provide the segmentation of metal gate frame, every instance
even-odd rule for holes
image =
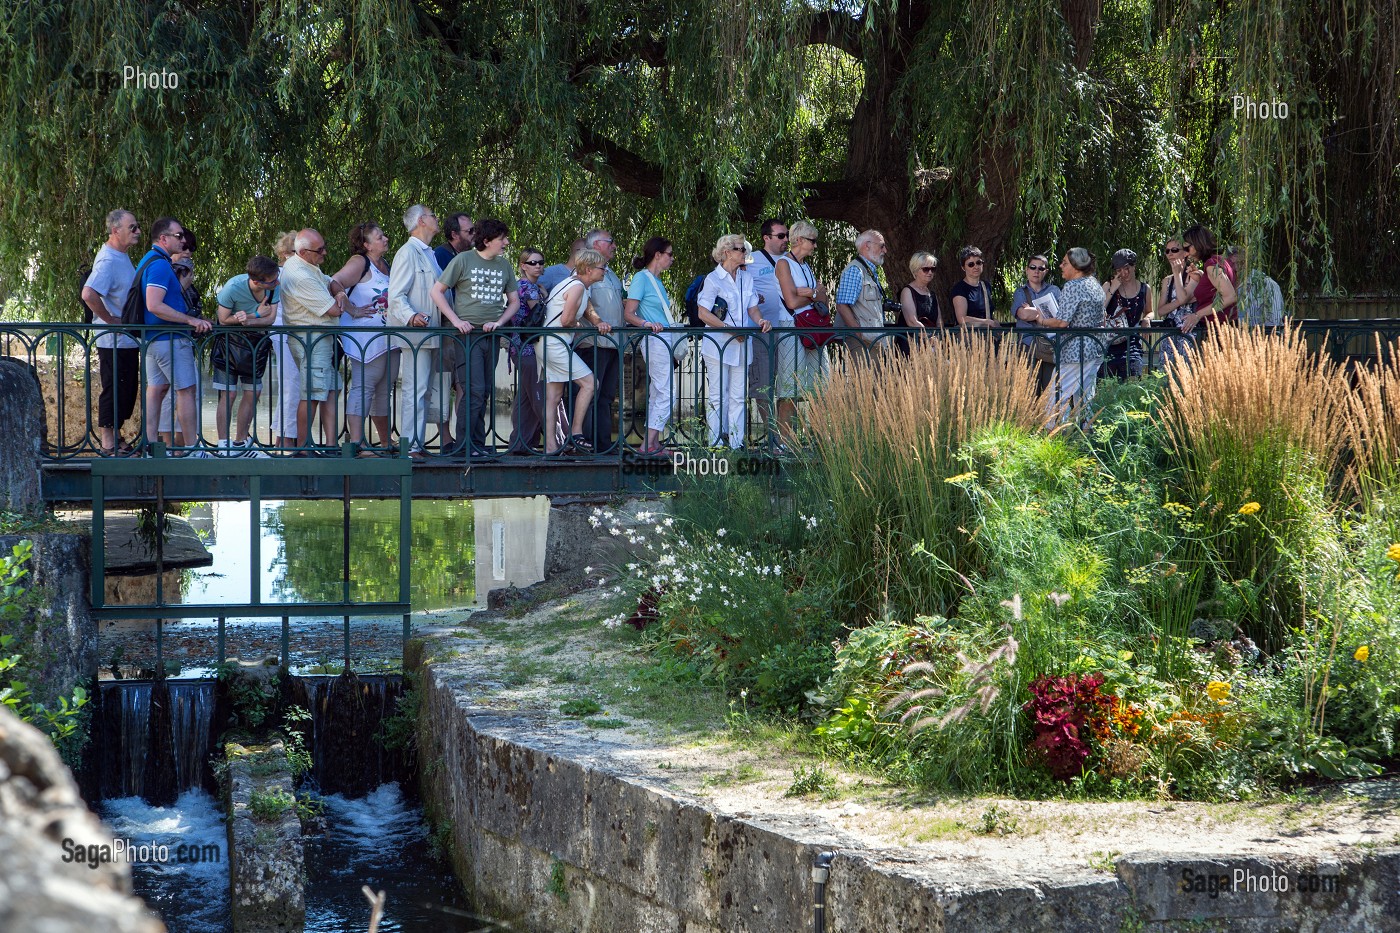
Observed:
[[[345,669],[350,669],[350,617],[372,615],[399,615],[403,618],[401,653],[410,638],[412,462],[408,457],[363,459],[352,456],[346,446],[338,457],[293,460],[253,458],[177,458],[166,456],[164,445],[156,443],[149,458],[107,458],[91,461],[92,509],[90,615],[99,620],[156,618],[156,677],[164,677],[163,632],[165,619],[216,618],[218,623],[216,655],[219,666],[225,662],[225,623],[227,616],[281,617],[281,663],[288,667],[291,615],[342,615]],[[250,514],[249,604],[168,604],[164,600],[165,479],[174,476],[217,477],[248,476]],[[341,476],[343,562],[340,601],[309,603],[266,603],[261,594],[261,481],[264,476]],[[156,602],[144,605],[110,606],[105,604],[105,480],[138,476],[156,479]],[[349,559],[350,549],[350,490],[352,477],[390,477],[398,479],[400,508],[398,601],[390,602],[355,602],[350,599]]]

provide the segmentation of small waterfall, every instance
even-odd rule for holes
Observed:
[[[104,681],[99,684],[99,707],[94,723],[93,740],[98,794],[101,799],[139,797],[153,804],[169,804],[186,791],[213,785],[208,761],[213,743],[215,685],[213,681],[156,682],[146,681]]]
[[[381,740],[382,722],[396,712],[398,699],[403,695],[403,679],[398,676],[372,675],[360,676],[353,673],[344,673],[336,677],[301,677],[295,679],[294,696],[296,702],[304,704],[311,714],[310,748],[313,756],[313,778],[322,793],[343,795],[350,798],[362,797],[383,784],[398,781],[407,784],[412,765],[403,761],[402,753],[385,751]]]

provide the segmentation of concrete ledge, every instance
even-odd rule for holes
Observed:
[[[708,933],[794,933],[813,929],[813,862],[820,851],[837,851],[827,890],[827,929],[834,933],[1171,930],[1308,931],[1400,931],[1400,849],[1354,850],[1317,856],[1131,856],[1116,860],[1116,873],[1066,863],[1048,849],[1040,866],[999,871],[983,860],[872,846],[815,815],[731,813],[679,791],[638,767],[635,747],[562,726],[545,714],[501,715],[467,681],[424,668],[420,744],[425,801],[435,822],[450,822],[455,866],[476,905],[531,930]]]

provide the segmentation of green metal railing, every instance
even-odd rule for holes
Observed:
[[[298,343],[309,352],[333,342],[357,350],[380,338],[395,343],[400,373],[429,354],[438,361],[429,371],[437,389],[463,398],[449,406],[442,398],[421,432],[402,424],[398,382],[386,387],[388,437],[363,437],[359,453],[386,458],[402,457],[401,442],[422,443],[437,464],[477,464],[462,436],[478,418],[484,422],[483,459],[507,467],[544,461],[541,436],[523,438],[515,420],[526,383],[517,364],[499,381],[494,370],[477,397],[469,398],[473,360],[500,360],[511,337],[530,343],[545,335],[558,342],[559,330],[509,328],[463,335],[451,328],[266,328],[271,344],[250,429],[252,452],[280,459],[301,453],[339,458],[349,437],[345,422],[347,400],[356,399],[360,408],[372,408],[371,385],[356,385],[348,359],[336,364],[341,386],[325,436],[287,444],[286,401],[306,389],[310,374],[289,372],[283,347]],[[29,361],[49,386],[52,398],[43,455],[48,463],[80,462],[100,455],[96,419],[98,355],[94,338],[106,329],[91,324],[0,324],[0,352]],[[675,350],[670,421],[661,442],[671,448],[703,448],[711,442],[704,424],[708,411],[709,377],[704,359],[742,341],[745,360],[764,354],[814,360],[814,353],[800,346],[803,330],[776,329],[765,335],[751,329],[674,328],[665,333],[688,338]],[[589,411],[594,449],[624,456],[637,454],[645,436],[647,377],[640,350],[651,331],[622,327],[601,341],[615,343],[616,369],[632,369],[595,397]],[[1141,343],[1141,371],[1159,370],[1172,355],[1190,353],[1203,328],[1190,337],[1161,327],[1114,329],[1046,329],[1001,327],[989,331],[998,339],[1032,343],[1039,336],[1049,341],[1057,367],[1064,348],[1087,337],[1106,345],[1124,341]],[[1400,320],[1297,322],[1311,347],[1341,361],[1365,360],[1375,355],[1378,336],[1384,345],[1400,335]],[[834,373],[853,358],[916,345],[923,339],[943,339],[960,331],[832,328],[837,338],[815,353],[823,373]],[[140,339],[138,379],[145,385],[152,349],[160,337],[189,332],[177,327],[127,328]],[[252,340],[243,328],[217,328],[192,341],[195,357],[204,361],[216,342]],[[774,451],[779,438],[757,419],[750,416],[741,446],[758,453]],[[195,437],[168,449],[173,453],[213,449],[214,437],[200,408]],[[767,384],[746,386],[749,394],[773,393],[777,374],[771,366]],[[136,415],[139,425],[151,419],[144,392],[137,396]],[[610,363],[589,351],[581,352],[584,364]],[[447,372],[441,362],[446,355],[464,361]],[[445,422],[459,435],[449,442],[438,427]],[[236,407],[239,392],[225,393],[225,407]],[[590,329],[574,329],[574,340],[597,335]],[[200,379],[205,395],[213,391],[207,371]],[[426,338],[437,339],[439,348],[422,347]],[[372,415],[365,415],[364,431],[371,431]],[[574,433],[589,433],[583,426],[573,425]],[[523,456],[504,456],[510,447]],[[604,426],[616,426],[616,440]]]
[[[262,459],[206,460],[169,457],[158,444],[151,457],[142,459],[105,458],[92,462],[91,613],[96,619],[156,619],[156,676],[163,676],[164,623],[168,619],[213,618],[217,621],[216,659],[221,666],[225,660],[226,619],[233,616],[281,617],[281,661],[289,665],[291,616],[328,615],[342,616],[345,668],[351,665],[350,617],[396,615],[402,618],[402,644],[410,638],[412,465],[407,458],[366,460],[349,457],[297,463],[297,470],[313,475],[340,476],[343,480],[342,512],[343,558],[340,600],[290,604],[264,601],[261,589],[261,552],[262,480],[285,469],[285,463]],[[250,518],[249,601],[244,604],[190,604],[167,601],[164,589],[164,551],[166,512],[165,481],[172,476],[216,477],[232,474],[248,477]],[[113,605],[106,604],[105,539],[106,486],[109,480],[138,475],[153,477],[156,485],[154,550],[156,590],[153,603]],[[350,572],[350,476],[384,476],[398,481],[399,495],[398,599],[394,601],[357,601],[352,598]]]

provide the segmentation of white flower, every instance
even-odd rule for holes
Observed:
[[[658,560],[658,566],[664,567],[673,566],[677,563],[674,554],[664,554]]]
[[[591,576],[593,568],[590,566],[586,566],[584,569],[584,574],[587,576]]]
[[[596,529],[601,526],[600,520],[596,517],[590,517],[589,522],[592,527]]]
[[[659,524],[654,526],[655,533],[659,534],[663,534],[664,532],[663,526]]]
[[[614,594],[620,595],[623,591],[622,586],[618,586],[613,589]]]
[[[621,534],[621,530],[616,526],[612,526],[609,530],[611,536],[618,536]]]
[[[638,569],[639,565],[634,562],[630,562],[626,565],[628,572],[634,572]]]
[[[668,516],[663,520],[663,524],[668,528],[673,525],[674,519]]]
[[[655,513],[648,511],[645,511],[637,513],[636,518],[639,522],[645,522],[650,521],[653,517]]]
[[[597,582],[597,585],[601,587],[606,583],[606,578],[600,577]]]
[[[716,531],[716,535],[721,538],[725,537],[727,534],[727,529],[721,528]]]

